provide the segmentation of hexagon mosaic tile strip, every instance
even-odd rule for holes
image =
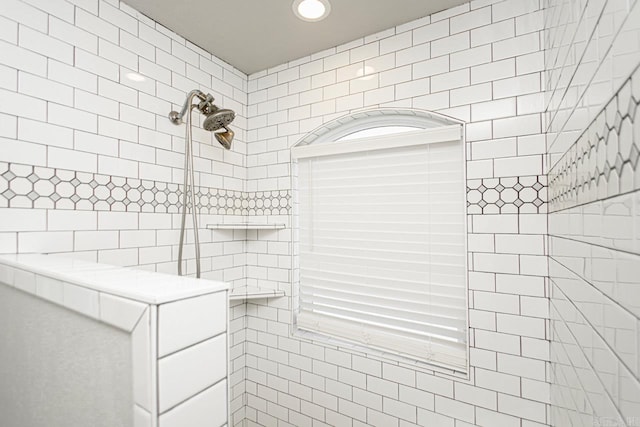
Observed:
[[[549,207],[550,211],[556,211],[622,194],[640,188],[640,171],[637,166],[640,161],[640,66],[632,75],[564,155],[552,168],[549,174]]]
[[[182,206],[183,186],[177,184],[88,173],[19,164],[0,163],[0,207],[16,207],[29,208],[143,212],[178,213]],[[202,214],[253,215],[281,215],[290,213],[290,193],[286,191],[244,192],[202,187],[196,187],[197,207]]]
[[[72,171],[20,164],[0,162],[0,207],[55,209],[172,213],[179,213],[182,206],[183,185],[177,184]],[[469,214],[527,213],[546,213],[546,176],[531,176],[529,177],[487,178],[467,181],[467,205]],[[239,192],[221,189],[197,187],[198,209],[201,214],[240,215],[258,216],[263,215],[286,215],[290,213],[291,201],[290,191]]]
[[[496,214],[519,213],[545,213],[547,208],[546,204],[547,196],[547,181],[546,176],[527,176],[523,177],[509,177],[476,179],[467,181],[467,214]]]

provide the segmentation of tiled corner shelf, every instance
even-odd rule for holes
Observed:
[[[231,301],[244,300],[255,299],[276,298],[285,296],[284,291],[278,291],[274,290],[248,286],[249,287],[242,287],[236,288],[231,290],[229,294],[229,300]]]
[[[206,228],[213,230],[272,230],[283,229],[287,226],[283,223],[272,224],[260,223],[249,223],[240,222],[236,223],[227,223],[207,224]]]
[[[230,289],[229,296],[229,301],[238,301],[254,299],[260,299],[277,298],[285,296],[284,291],[280,291],[269,289],[265,289],[253,286],[246,286]],[[286,224],[282,223],[276,223],[272,224],[264,223],[237,222],[235,223],[225,223],[207,224],[205,228],[212,230],[278,230],[286,228]]]

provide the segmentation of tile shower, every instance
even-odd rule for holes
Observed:
[[[0,217],[0,253],[48,253],[175,274],[184,145],[182,130],[166,120],[166,114],[184,101],[184,93],[196,87],[213,94],[219,103],[236,111],[234,148],[224,152],[206,131],[194,129],[196,181],[199,203],[204,277],[229,282],[232,287],[252,285],[284,291],[287,297],[230,302],[230,425],[301,426],[465,426],[599,425],[610,419],[637,426],[639,385],[637,281],[638,131],[640,21],[638,1],[477,0],[248,76],[117,0],[5,0],[0,3]],[[293,276],[289,147],[318,126],[358,109],[367,107],[418,108],[445,114],[466,121],[469,276],[470,374],[466,380],[323,343],[299,339],[289,334]],[[206,230],[204,225],[249,219],[287,225],[283,230]],[[193,272],[193,246],[187,246],[188,272]],[[376,70],[370,77],[356,75],[366,65]]]

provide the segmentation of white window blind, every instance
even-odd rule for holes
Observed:
[[[463,371],[467,365],[465,189],[460,125],[445,128],[292,148],[292,155],[297,161],[298,218],[299,222],[299,296],[296,322],[299,329],[325,334],[397,354]]]

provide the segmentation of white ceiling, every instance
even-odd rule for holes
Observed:
[[[295,17],[292,10],[292,0],[124,0],[131,6],[244,72],[250,74],[396,26],[466,2],[466,0],[330,0],[332,9],[330,14],[325,20],[318,22],[305,22]]]

